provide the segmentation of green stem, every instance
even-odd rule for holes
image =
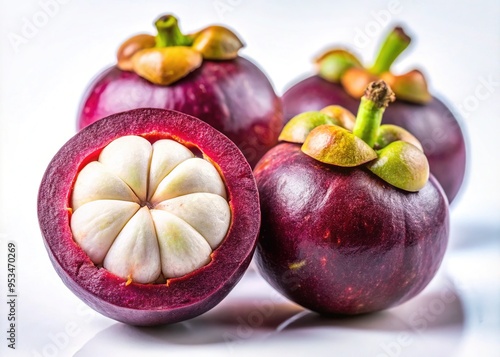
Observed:
[[[355,125],[353,130],[353,134],[365,141],[370,147],[374,147],[378,134],[379,128],[381,124],[383,114],[390,101],[394,101],[395,97],[390,87],[384,82],[384,81],[380,80],[369,84],[364,96],[361,99],[361,103],[357,115]]]
[[[156,47],[183,46],[191,46],[193,41],[191,37],[183,35],[179,28],[177,19],[171,15],[165,15],[156,20],[155,25],[158,32],[155,38],[156,42]]]
[[[374,64],[370,69],[370,73],[377,75],[389,71],[391,66],[398,56],[407,48],[411,41],[411,39],[404,31],[401,27],[395,27],[388,35],[382,45],[377,56]]]

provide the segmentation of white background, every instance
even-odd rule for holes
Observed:
[[[499,178],[500,130],[500,1],[325,1],[203,0],[196,1],[58,0],[0,0],[1,33],[0,120],[0,351],[2,356],[28,356],[169,355],[246,355],[265,354],[308,355],[321,352],[369,356],[471,356],[498,356],[500,328],[500,202]],[[126,326],[93,313],[64,286],[52,268],[41,239],[36,214],[38,184],[50,159],[75,132],[76,111],[85,86],[101,69],[114,62],[115,49],[128,36],[137,32],[153,31],[152,23],[158,14],[172,12],[180,18],[182,29],[189,32],[213,23],[222,23],[235,29],[247,44],[241,55],[254,59],[269,76],[280,95],[296,78],[312,72],[311,59],[333,43],[349,46],[369,63],[389,24],[404,23],[415,41],[394,67],[397,72],[419,67],[428,74],[431,90],[447,100],[461,116],[468,143],[468,176],[460,196],[451,208],[452,229],[449,250],[439,275],[428,289],[408,303],[384,313],[348,320],[324,320],[278,297],[255,272],[248,274],[229,297],[213,311],[192,321],[158,329],[142,329]],[[7,349],[6,248],[8,242],[16,242],[18,254],[17,350]],[[413,315],[424,318],[418,328],[410,322]]]

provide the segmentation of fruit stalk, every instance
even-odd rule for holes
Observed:
[[[372,66],[369,71],[375,75],[379,75],[385,72],[388,72],[393,63],[400,54],[410,45],[411,39],[404,31],[401,27],[395,27],[388,35],[382,45],[376,58],[375,62]]]
[[[392,90],[384,81],[380,80],[379,81],[371,82],[367,88],[365,94],[361,99],[361,103],[357,115],[355,125],[353,130],[353,134],[360,138],[373,148],[375,144],[382,118],[384,112],[389,103],[395,100],[395,96]]]
[[[172,15],[164,15],[154,22],[158,32],[155,38],[156,42],[156,47],[184,46],[191,46],[193,41],[191,37],[182,34],[178,25],[178,20]]]

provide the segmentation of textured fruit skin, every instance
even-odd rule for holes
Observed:
[[[262,222],[256,257],[258,267],[265,279],[275,288],[291,300],[309,309],[325,315],[340,314],[348,315],[372,312],[398,305],[418,294],[431,280],[440,266],[447,245],[449,229],[448,203],[444,193],[435,179],[431,177],[426,186],[417,193],[404,192],[391,186],[368,171],[360,168],[339,168],[321,163],[300,152],[300,145],[283,143],[270,150],[257,165],[254,171],[261,199]]]
[[[196,117],[208,123],[226,135],[239,147],[253,167],[266,151],[275,145],[280,131],[283,125],[282,105],[271,84],[265,75],[256,65],[243,57],[227,61],[204,61],[200,68],[172,85],[162,86],[153,84],[134,73],[123,71],[114,66],[101,73],[90,85],[84,97],[79,110],[77,125],[80,129],[106,116],[128,110],[139,108],[156,108],[176,110]]]
[[[422,144],[430,165],[431,172],[438,179],[450,202],[455,198],[462,184],[466,168],[466,145],[459,123],[450,110],[437,98],[433,98],[429,104],[421,105],[397,100],[388,107],[384,113],[383,123],[401,126],[411,132]],[[311,76],[297,83],[288,89],[282,96],[285,121],[302,112],[321,109],[332,104],[341,105],[356,115],[359,106],[359,100],[353,98],[346,93],[340,84],[331,83],[318,76]]]
[[[111,318],[133,325],[151,325],[171,323],[194,317],[210,309],[222,300],[239,280],[250,262],[254,251],[260,224],[260,214],[258,194],[251,168],[238,148],[226,137],[207,124],[193,117],[178,112],[154,109],[139,109],[110,116],[91,125],[79,132],[63,146],[50,163],[41,182],[38,199],[38,216],[42,235],[52,263],[65,284],[80,298],[97,311]],[[225,181],[232,214],[232,221],[225,239],[213,253],[211,263],[183,277],[168,280],[168,284],[131,284],[126,287],[124,280],[101,268],[97,268],[86,254],[73,240],[69,224],[71,213],[69,208],[72,186],[79,170],[88,162],[96,158],[103,147],[115,139],[125,135],[141,135],[150,139],[171,138],[186,145],[198,148],[218,167]]]

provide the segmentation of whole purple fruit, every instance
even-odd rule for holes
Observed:
[[[168,14],[159,18],[155,24],[159,33],[155,36],[144,34],[135,35],[123,43],[117,53],[117,64],[99,74],[90,85],[82,101],[79,111],[77,125],[80,129],[106,116],[127,110],[145,107],[176,110],[198,117],[226,135],[240,148],[253,167],[265,152],[277,143],[277,137],[283,124],[281,103],[266,75],[252,62],[237,55],[243,44],[237,36],[227,28],[219,26],[210,26],[192,34],[184,35],[180,32],[176,18]]]
[[[405,130],[389,125],[379,125],[384,106],[376,94],[384,86],[377,82],[363,99],[355,123],[350,123],[348,117],[339,109],[320,112],[307,112],[294,117],[283,129],[280,140],[285,141],[269,151],[257,165],[254,171],[260,195],[262,221],[256,256],[257,264],[262,275],[274,288],[293,301],[309,309],[325,315],[340,314],[350,315],[377,311],[401,304],[418,294],[431,280],[440,266],[447,245],[449,230],[449,217],[447,200],[438,182],[430,175],[427,161],[416,139]],[[387,89],[382,89],[383,95],[388,98]]]
[[[239,149],[226,137],[209,125],[191,116],[175,111],[143,108],[116,114],[102,119],[80,131],[63,146],[48,165],[40,186],[38,200],[38,218],[44,242],[55,269],[68,288],[92,308],[110,318],[132,325],[153,325],[174,323],[195,317],[211,309],[225,297],[242,277],[252,258],[260,226],[259,198],[252,170]]]
[[[439,100],[429,94],[425,78],[420,71],[414,70],[402,75],[395,75],[390,72],[390,67],[399,54],[409,45],[410,39],[401,27],[396,27],[389,35],[381,48],[374,65],[366,70],[354,55],[344,50],[334,49],[327,52],[318,58],[316,62],[318,73],[295,84],[288,89],[283,96],[285,121],[302,112],[319,109],[332,104],[339,105],[355,113],[358,107],[359,99],[362,95],[367,83],[380,77],[390,84],[396,95],[396,102],[389,106],[384,115],[385,123],[401,126],[417,137],[422,144],[429,162],[431,171],[441,184],[450,202],[456,197],[464,179],[466,163],[466,151],[464,137],[458,121],[448,107]]]

